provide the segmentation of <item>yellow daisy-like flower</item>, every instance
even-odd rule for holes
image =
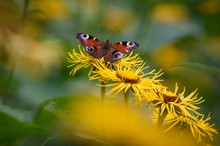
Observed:
[[[124,64],[119,62],[115,64],[114,64],[112,69],[107,68],[106,66],[101,63],[103,62],[98,61],[97,67],[96,65],[97,70],[93,71],[93,75],[89,77],[92,80],[97,80],[101,81],[104,79],[107,81],[112,81],[103,86],[108,87],[114,87],[106,94],[109,94],[114,93],[115,95],[122,91],[125,93],[130,89],[132,89],[132,90],[138,99],[138,101],[142,101],[141,97],[143,94],[147,94],[146,90],[147,91],[154,90],[162,87],[160,83],[161,80],[156,78],[162,75],[161,71],[157,72],[154,71],[156,70],[153,70],[147,73],[143,73],[143,70],[147,68],[148,67],[144,67],[145,63],[141,63],[139,67],[134,68],[134,66],[128,65],[124,66]]]
[[[197,105],[205,101],[201,98],[203,97],[197,97],[198,94],[195,92],[198,90],[196,90],[187,96],[185,98],[184,92],[185,94],[185,90],[184,88],[183,92],[178,94],[178,88],[177,84],[176,84],[174,92],[169,91],[165,88],[162,90],[161,91],[157,90],[154,92],[154,96],[151,96],[151,98],[147,98],[149,102],[151,107],[156,108],[154,107],[158,107],[160,110],[159,116],[165,114],[165,113],[170,114],[172,114],[176,116],[180,114],[187,115],[185,116],[192,117],[192,114],[190,113],[193,113],[197,115],[201,115],[197,110],[201,108],[197,106]]]
[[[214,124],[210,125],[208,122],[211,118],[209,114],[205,119],[204,115],[199,116],[192,118],[191,116],[190,118],[187,116],[180,115],[176,117],[168,121],[172,125],[164,131],[166,132],[171,129],[177,126],[186,126],[186,128],[190,128],[190,130],[193,136],[194,137],[196,138],[198,142],[203,142],[203,137],[204,139],[207,135],[213,142],[213,138],[214,134],[218,134],[217,130],[212,127],[216,124]]]
[[[91,67],[89,74],[90,74],[93,69],[95,64],[96,64],[97,61],[98,60],[86,53],[84,49],[81,49],[80,45],[78,45],[79,53],[76,52],[74,48],[72,51],[72,53],[68,52],[69,55],[68,62],[71,64],[67,67],[73,67],[73,68],[70,72],[69,74],[71,75],[75,75],[75,73],[79,70],[83,68]]]

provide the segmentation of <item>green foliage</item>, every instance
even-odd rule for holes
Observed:
[[[40,128],[32,125],[30,119],[31,121],[31,117],[29,117],[26,115],[28,114],[23,111],[18,111],[7,106],[1,105],[0,108],[0,118],[1,116],[0,125],[0,131],[1,135],[0,140],[0,145],[13,145],[18,141],[23,138],[24,138],[33,133],[38,131],[38,132],[42,131]]]
[[[220,69],[218,68],[217,68],[210,66],[199,63],[188,63],[184,64],[179,64],[172,66],[175,67],[186,67],[194,69],[199,69],[197,70],[205,71],[209,73],[214,74],[219,76],[220,74]]]

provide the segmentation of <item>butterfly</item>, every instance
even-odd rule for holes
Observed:
[[[131,41],[124,41],[112,43],[108,42],[110,41],[108,40],[105,42],[100,41],[100,40],[93,36],[85,33],[78,33],[76,36],[77,40],[78,38],[79,40],[84,47],[86,52],[89,52],[87,53],[95,58],[99,59],[103,57],[106,62],[114,62],[121,59],[123,56],[131,50],[136,49],[139,45],[138,43]]]

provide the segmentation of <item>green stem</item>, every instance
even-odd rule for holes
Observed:
[[[129,88],[128,90],[124,92],[124,104],[127,109],[129,105]]]
[[[100,125],[101,130],[103,138],[104,136],[105,138],[105,127],[104,129],[105,125],[104,127],[105,123],[105,97],[106,87],[102,85],[105,85],[106,83],[105,82],[101,82],[101,86],[102,84],[101,89],[101,119],[102,121]]]
[[[159,111],[157,125],[159,127],[161,127],[168,113],[167,110],[164,110],[164,111],[161,116],[161,107],[159,107]]]

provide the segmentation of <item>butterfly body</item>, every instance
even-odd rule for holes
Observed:
[[[86,51],[87,52],[92,56],[95,58],[99,59],[103,57],[104,57],[104,60],[108,62],[114,62],[122,58],[124,54],[125,54],[130,50],[136,49],[139,45],[138,43],[129,41],[123,41],[114,43],[110,43],[109,39],[105,42],[103,42],[91,35],[83,33],[78,33],[76,37],[78,39],[79,39],[81,43],[84,47]]]

